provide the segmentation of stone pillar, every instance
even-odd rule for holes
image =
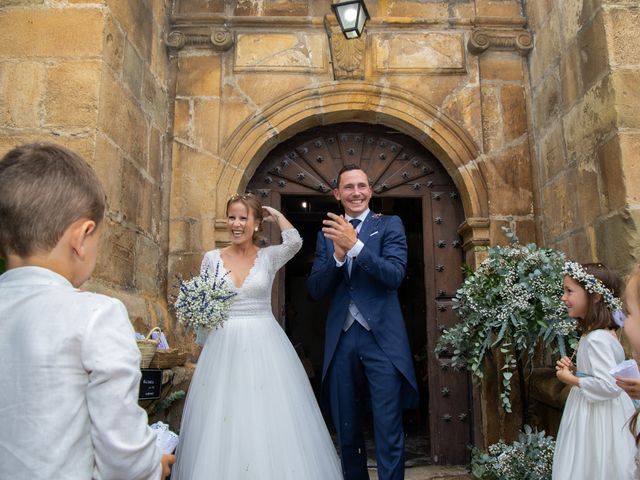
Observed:
[[[170,151],[166,148],[172,117],[167,100],[171,86],[168,57],[162,43],[161,33],[166,29],[168,0],[131,2],[127,0],[55,2],[50,1],[10,0],[0,12],[0,155],[21,142],[48,141],[62,144],[77,152],[90,162],[103,182],[108,195],[108,211],[96,269],[93,278],[85,287],[118,297],[124,301],[137,329],[141,331],[159,323],[168,331],[165,288],[166,270],[168,181],[170,168]]]

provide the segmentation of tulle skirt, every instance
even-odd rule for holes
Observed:
[[[631,400],[624,394],[610,400],[590,402],[580,394],[578,387],[572,387],[566,403],[557,438],[553,464],[553,480],[575,479],[606,480],[629,480],[634,478],[635,466],[634,460],[636,449],[633,437],[630,432],[628,422],[634,411]]]
[[[194,373],[184,409],[176,463],[172,470],[171,480],[225,480],[248,479],[273,480],[323,480],[342,479],[340,463],[305,371],[291,343],[269,311],[264,314],[230,318],[223,328],[213,331],[208,337]]]

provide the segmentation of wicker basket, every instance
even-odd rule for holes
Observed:
[[[149,368],[155,368],[166,369],[178,366],[182,366],[186,361],[187,353],[176,348],[171,349],[161,350],[156,350],[155,354],[152,359],[149,365]]]
[[[140,350],[141,354],[141,368],[148,368],[151,361],[156,351],[159,341],[151,338],[153,332],[160,332],[161,330],[158,326],[152,329],[144,340],[137,340],[137,345]]]

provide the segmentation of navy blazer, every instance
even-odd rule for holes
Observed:
[[[358,236],[364,246],[354,262],[349,276],[346,263],[339,268],[335,264],[333,243],[320,231],[317,238],[315,259],[311,273],[307,281],[307,287],[310,294],[317,301],[329,295],[331,302],[326,324],[323,375],[324,381],[346,319],[349,304],[352,300],[368,323],[377,342],[406,380],[403,395],[403,407],[412,409],[417,405],[418,391],[409,343],[397,293],[406,273],[407,247],[403,224],[398,216],[387,216],[370,212],[364,220]]]

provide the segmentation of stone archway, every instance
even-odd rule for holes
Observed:
[[[481,152],[468,133],[437,107],[400,88],[378,86],[369,82],[349,81],[323,83],[317,86],[296,90],[265,107],[238,127],[224,144],[221,153],[227,165],[220,176],[216,191],[217,218],[223,218],[225,201],[231,194],[243,190],[251,177],[268,152],[280,143],[298,133],[315,126],[351,121],[386,125],[415,139],[436,156],[455,184],[460,194],[466,219],[461,229],[468,263],[475,264],[474,247],[488,244],[488,197],[486,183],[475,162]]]

